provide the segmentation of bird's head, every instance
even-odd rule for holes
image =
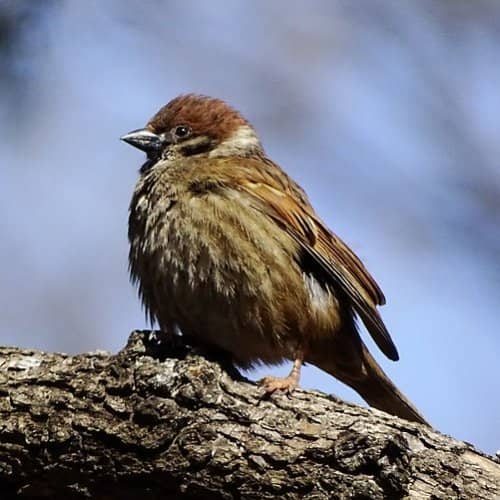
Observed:
[[[140,171],[146,171],[160,160],[170,160],[197,155],[214,158],[232,156],[250,156],[262,153],[262,147],[254,129],[244,117],[222,100],[193,94],[188,94],[177,97],[161,108],[143,129],[134,130],[120,138],[135,147],[146,152],[148,159]]]

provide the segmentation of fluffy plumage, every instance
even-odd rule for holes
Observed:
[[[287,359],[294,361],[294,368],[286,379],[267,378],[262,382],[266,391],[291,390],[298,384],[302,362],[311,362],[352,387],[371,405],[404,418],[425,423],[424,419],[388,378],[367,350],[356,328],[355,316],[362,320],[380,349],[392,360],[398,360],[397,350],[377,310],[385,301],[382,291],[362,263],[341,239],[332,232],[316,214],[303,190],[278,166],[266,156],[255,131],[247,120],[221,100],[191,94],[178,97],[162,108],[143,129],[128,134],[122,139],[147,152],[148,160],[143,166],[130,206],[129,228],[131,273],[149,316],[168,332],[179,327],[183,333],[203,344],[223,350],[240,366],[248,367],[258,363],[275,364]]]

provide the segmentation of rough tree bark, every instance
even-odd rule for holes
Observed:
[[[133,332],[126,348],[116,355],[101,352],[72,356],[11,348],[0,349],[0,499],[16,497],[150,499],[163,498],[235,499],[296,498],[311,499],[336,498],[381,499],[385,498],[482,499],[500,498],[500,464],[467,444],[442,435],[428,428],[407,422],[377,411],[368,410],[317,392],[298,390],[291,398],[281,394],[264,401],[257,387],[186,347],[162,344],[151,332]]]

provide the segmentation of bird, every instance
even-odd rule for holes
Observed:
[[[398,352],[377,308],[385,304],[385,295],[358,257],[318,216],[305,192],[289,175],[267,156],[255,129],[243,115],[221,99],[195,94],[182,94],[164,105],[144,127],[123,135],[122,140],[146,153],[146,162],[141,166],[129,209],[129,269],[148,318],[166,332],[178,332],[200,345],[224,354],[235,366],[246,369],[260,365],[276,365],[291,360],[292,368],[287,377],[266,377],[259,381],[264,393],[284,392],[289,394],[299,386],[301,367],[307,363],[314,365],[354,389],[370,406],[410,421],[429,425],[423,416],[386,375],[361,338],[357,324],[360,319],[378,347],[391,360],[399,360]]]

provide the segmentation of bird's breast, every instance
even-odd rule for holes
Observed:
[[[214,194],[186,195],[166,199],[139,195],[131,209],[131,270],[140,283],[140,288],[144,303],[161,325],[178,324],[185,333],[229,350],[242,365],[248,365],[258,359],[271,364],[282,360],[285,344],[292,350],[312,324],[323,321],[325,329],[331,327],[334,297],[303,274],[298,257],[298,249],[294,241],[272,221],[246,203],[244,199],[228,199]]]

